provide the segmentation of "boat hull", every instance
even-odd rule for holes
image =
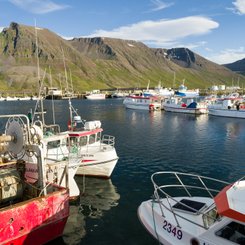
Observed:
[[[183,113],[194,114],[198,115],[199,114],[207,114],[208,112],[207,108],[189,108],[181,107],[165,106],[164,104],[163,108],[165,111],[172,112]]]
[[[107,98],[106,97],[106,95],[104,94],[92,94],[90,95],[86,95],[86,99],[91,100],[99,100]]]
[[[1,229],[0,244],[17,245],[23,244],[27,245],[40,244],[44,244],[62,235],[66,223],[69,215],[69,195],[67,189],[60,189],[54,192],[43,197],[38,197],[9,206],[2,208],[0,214],[1,216],[0,231]]]
[[[228,109],[215,109],[209,108],[209,115],[225,117],[240,118],[245,118],[245,110]]]
[[[105,161],[101,161],[89,160],[82,161],[82,163],[79,167],[76,173],[76,175],[82,175],[98,177],[106,178],[110,178],[111,175],[117,163],[118,159],[118,157],[117,157],[114,159]]]
[[[63,187],[66,187],[66,182],[67,180],[64,173],[65,173],[65,168],[67,163],[64,161],[62,162],[46,164],[46,174],[47,180],[51,183],[57,184]],[[79,166],[79,165],[78,161],[74,164],[69,164],[68,167],[68,184],[70,192],[70,198],[73,199],[79,196],[80,192],[78,187],[75,181],[74,177],[76,173]],[[25,177],[29,182],[33,183],[37,181],[38,179],[38,168],[37,163],[33,162],[27,162],[26,165],[25,173]]]

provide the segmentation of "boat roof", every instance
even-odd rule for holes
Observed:
[[[103,129],[101,128],[96,128],[98,129],[88,130],[81,130],[83,129],[79,130],[80,129],[73,131],[68,131],[69,136],[72,137],[79,137],[86,136],[98,133],[103,131]]]
[[[43,140],[47,142],[58,140],[65,139],[69,137],[69,134],[66,132],[60,132],[62,133],[54,134],[44,135],[44,136]]]

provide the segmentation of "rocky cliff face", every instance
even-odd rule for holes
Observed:
[[[65,40],[49,30],[42,28],[36,28],[15,23],[11,23],[9,27],[4,29],[0,34],[0,89],[4,90],[29,89],[35,89],[37,81],[37,52],[40,64],[41,77],[45,86],[50,86],[50,73],[52,76],[53,86],[61,86],[64,88],[68,82],[73,82],[73,87],[78,91],[85,91],[91,89],[98,89],[132,87],[146,87],[150,79],[152,86],[157,85],[160,80],[163,85],[168,87],[173,86],[173,75],[175,72],[176,78],[176,87],[180,84],[183,79],[186,79],[186,85],[190,88],[205,88],[215,84],[225,84],[236,78],[236,74],[228,69],[207,60],[190,50],[185,48],[161,49],[153,49],[148,47],[142,43],[137,41],[98,37],[94,38],[75,38],[70,41]],[[240,83],[245,82],[245,78],[240,76]],[[65,67],[67,76],[65,78]]]
[[[116,59],[116,54],[112,49],[110,46],[105,43],[104,44],[103,38],[99,37],[94,37],[96,38],[74,38],[74,39],[70,41],[71,45],[75,48],[80,52],[88,56],[93,59]]]
[[[245,75],[245,57],[244,59],[228,64],[224,64],[224,66],[231,70],[240,74]]]

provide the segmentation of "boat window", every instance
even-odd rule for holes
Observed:
[[[206,206],[205,203],[200,202],[187,199],[181,199],[181,201],[176,203],[177,204],[173,205],[173,208],[176,209],[186,212],[194,214],[196,214],[200,211]]]
[[[91,144],[95,142],[95,135],[90,135],[89,138],[89,144]]]
[[[79,145],[82,146],[86,145],[87,143],[87,136],[84,136],[80,137],[80,140]]]
[[[47,149],[51,149],[56,148],[60,146],[60,140],[54,140],[56,141],[52,141],[48,142],[47,147]]]
[[[101,139],[101,132],[99,132],[97,133],[97,137],[96,141],[100,141]]]
[[[210,210],[206,213],[203,215],[203,219],[204,225],[206,228],[210,227],[219,217],[219,213],[218,215],[217,210],[215,206],[214,208]]]
[[[243,224],[238,223],[233,221],[234,222],[231,222],[215,233],[216,235],[223,238],[238,244],[245,244],[245,225]]]

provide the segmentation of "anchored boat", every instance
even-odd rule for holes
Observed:
[[[207,103],[204,101],[197,102],[195,98],[185,98],[174,96],[172,97],[164,98],[163,103],[162,101],[162,106],[165,111],[172,112],[182,113],[195,114],[197,115],[202,114],[207,114],[208,112]]]
[[[131,96],[126,96],[123,102],[126,108],[133,109],[138,109],[152,111],[157,111],[161,110],[161,97],[157,96],[153,96],[135,95],[129,95]]]
[[[142,202],[138,209],[138,216],[140,220],[149,233],[159,241],[159,243],[166,245],[220,245],[245,244],[245,177],[231,184],[227,182],[207,177],[191,174],[175,172],[156,172],[150,177],[154,187],[154,194],[152,199]]]
[[[70,100],[69,102],[70,116],[70,120],[68,124],[68,133],[71,143],[71,152],[75,154],[78,159],[80,159],[80,164],[78,169],[76,172],[77,175],[83,175],[100,177],[109,178],[111,175],[116,165],[119,158],[116,152],[115,145],[115,137],[110,135],[102,135],[103,129],[101,126],[101,122],[97,120],[93,121],[86,121],[81,119],[77,112],[73,107]]]
[[[5,121],[8,117],[5,133],[0,136],[0,150],[1,154],[0,173],[0,229],[1,233],[0,238],[0,244],[13,244],[11,245],[23,244],[29,245],[36,244],[44,244],[62,235],[69,213],[69,201],[68,180],[65,187],[61,187],[47,181],[45,169],[47,163],[44,155],[43,142],[41,138],[38,144],[32,136],[31,127],[29,123],[29,119],[24,115],[15,115],[13,116],[1,115],[0,118]],[[38,177],[35,183],[28,181],[25,177],[26,164],[21,157],[28,152],[29,155],[33,155],[36,159],[38,170]],[[67,165],[63,173],[66,180],[67,178]]]

